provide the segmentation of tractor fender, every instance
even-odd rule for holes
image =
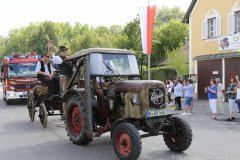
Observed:
[[[72,90],[68,90],[67,93],[66,91],[62,98],[62,102],[67,102],[68,98],[73,95],[75,94],[78,95],[83,99],[82,95],[80,90],[74,89],[70,89]]]

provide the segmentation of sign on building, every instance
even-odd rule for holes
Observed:
[[[235,50],[240,48],[240,34],[232,34],[234,35],[223,36],[219,38],[219,51],[231,50]]]

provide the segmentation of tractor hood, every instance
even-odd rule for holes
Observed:
[[[164,87],[165,89],[165,84],[163,82],[155,80],[134,80],[136,81],[130,80],[125,80],[127,81],[111,82],[109,85],[110,88],[115,88],[115,91],[120,92],[139,92],[144,88],[162,88]]]

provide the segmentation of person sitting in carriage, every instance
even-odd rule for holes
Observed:
[[[53,62],[53,64],[58,64],[62,63],[62,59],[58,56],[53,56],[52,59],[49,59],[49,56],[47,54],[43,54],[42,56],[42,60],[38,62],[36,67],[35,72],[37,73],[37,77],[42,83],[47,85],[49,89],[49,95],[60,94],[56,92],[59,92],[59,80],[58,78],[54,76],[54,69],[52,65]],[[52,63],[51,63],[50,61],[52,61]]]

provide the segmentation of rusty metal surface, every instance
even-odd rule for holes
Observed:
[[[108,90],[110,90],[112,92],[116,91],[114,92],[126,93],[124,96],[125,109],[125,113],[124,117],[133,118],[139,118],[146,117],[146,112],[149,108],[149,89],[161,89],[165,94],[165,85],[163,82],[154,80],[135,81],[129,80],[125,80],[127,81],[111,82],[108,86]],[[140,104],[132,104],[131,101],[131,97],[135,95],[137,95],[139,96],[141,100]],[[164,98],[164,102],[165,104],[165,100]],[[156,109],[160,109],[159,107]]]
[[[143,86],[159,87],[163,87],[166,85],[163,82],[154,80],[147,80],[139,81],[127,80],[125,81],[113,82],[109,84],[109,86],[110,88],[113,84],[116,88],[115,87],[116,91],[123,92],[140,92]]]

